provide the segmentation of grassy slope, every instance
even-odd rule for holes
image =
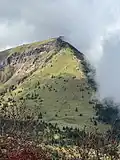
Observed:
[[[75,57],[74,53],[75,52],[68,47],[62,49],[49,60],[43,68],[39,68],[32,74],[21,84],[17,85],[17,89],[13,90],[12,94],[17,101],[17,105],[22,105],[19,102],[19,98],[22,97],[25,99],[24,105],[26,108],[26,115],[31,115],[32,112],[35,118],[42,111],[44,121],[45,120],[55,123],[57,122],[60,125],[69,125],[82,127],[85,125],[89,126],[93,124],[89,120],[95,115],[95,111],[93,109],[93,105],[88,103],[93,93],[92,89],[88,86],[86,78],[82,70],[82,66],[79,60]],[[47,43],[43,42],[41,43],[36,43],[29,45],[22,46],[22,48],[18,47],[9,51],[9,54],[11,54],[16,51],[16,50],[20,52],[26,49],[26,47],[36,47],[40,44]],[[7,92],[3,99],[10,97],[10,93]],[[99,124],[99,128],[104,128],[104,125]],[[75,111],[77,107],[78,111]],[[80,116],[81,113],[84,116]]]

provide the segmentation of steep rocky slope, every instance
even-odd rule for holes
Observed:
[[[49,122],[56,123],[60,125],[70,125],[82,127],[87,124],[89,126],[93,125],[92,118],[95,116],[94,105],[91,101],[92,95],[93,97],[96,90],[96,87],[93,79],[88,76],[91,71],[85,59],[84,55],[71,45],[60,38],[56,38],[54,39],[50,39],[46,41],[33,43],[20,46],[4,51],[0,53],[0,84],[1,110],[1,114],[7,117],[13,116],[20,119],[42,119]],[[103,125],[98,123],[98,127]]]

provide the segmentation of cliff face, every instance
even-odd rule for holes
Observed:
[[[25,76],[25,77],[30,74],[33,73],[39,66],[39,68],[44,66],[49,60],[63,48],[67,48],[68,47],[74,50],[76,54],[77,56],[78,54],[78,58],[82,59],[83,58],[83,54],[78,51],[72,46],[68,43],[63,41],[59,38],[55,39],[51,39],[48,41],[47,42],[35,43],[31,45],[26,45],[20,46],[16,48],[11,49],[3,52],[1,52],[0,58],[1,62],[0,69],[2,72],[0,80],[2,82],[6,82],[14,75],[15,75],[19,77],[13,77],[16,78],[19,80]],[[5,78],[7,77],[6,72],[3,71],[8,70],[7,72],[10,72],[11,77]],[[18,76],[18,74],[22,75],[20,76]],[[8,68],[9,65],[9,69]],[[8,54],[5,54],[6,53]]]
[[[17,47],[7,51],[7,58],[5,55],[4,59],[2,56],[1,67],[2,72],[3,70],[2,75],[3,77],[4,73],[4,72],[8,66],[13,68],[13,73],[12,71],[11,78],[15,73],[16,77],[18,74],[23,74],[17,78],[19,79],[23,78],[24,74],[26,76],[33,71],[34,71],[43,64],[46,62],[49,57],[49,53],[50,51],[55,53],[55,50],[58,49],[57,45],[58,45],[56,40],[51,40],[44,44],[45,43],[38,45],[40,44],[29,45],[25,45]],[[7,82],[8,78],[7,80],[6,78],[4,82]],[[2,78],[1,79],[2,81]]]
[[[50,41],[46,42],[41,42],[20,46],[16,48],[11,49],[6,51],[7,53],[7,54],[5,54],[5,51],[1,52],[0,59],[0,60],[3,65],[4,66],[12,64],[10,65],[16,65],[20,63],[24,63],[28,60],[34,58],[34,61],[36,57],[41,56],[43,55],[41,54],[52,52],[50,51],[59,52],[62,48],[66,48],[68,47],[74,50],[75,54],[82,60],[84,56],[83,54],[78,51],[78,50],[68,43],[64,41],[63,41],[59,38],[55,38],[57,39],[51,39]],[[8,54],[7,58],[6,56]]]
[[[42,119],[53,123],[57,123],[60,125],[71,125],[83,127],[86,123],[91,124],[90,118],[92,118],[95,114],[92,103],[90,103],[91,97],[94,92],[94,81],[88,78],[88,74],[90,71],[89,66],[86,61],[84,55],[75,48],[70,44],[64,41],[60,38],[51,39],[46,41],[33,43],[20,46],[4,51],[0,53],[0,61],[1,65],[0,70],[0,87],[1,99],[0,110],[3,115],[11,117],[12,108],[16,114],[16,118],[24,119],[31,118],[35,119],[41,118],[42,114]],[[4,112],[4,106],[7,106],[6,109]]]

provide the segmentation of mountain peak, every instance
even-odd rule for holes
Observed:
[[[29,44],[24,44],[17,47],[13,48],[0,52],[0,68],[2,68],[6,65],[10,64],[15,57],[18,57],[16,58],[22,60],[21,58],[25,57],[26,56],[36,55],[40,53],[45,51],[48,52],[52,50],[57,51],[55,52],[59,52],[62,48],[70,48],[75,53],[78,58],[83,59],[84,59],[84,55],[80,52],[74,47],[69,43],[65,41],[64,42],[64,37],[62,36],[60,36],[56,38],[52,38],[44,41],[31,43]]]
[[[9,99],[13,99],[16,107],[20,109],[19,118],[27,118],[28,116],[34,118],[38,117],[41,112],[45,121],[53,122],[57,122],[60,124],[72,124],[79,125],[80,121],[82,122],[82,125],[87,122],[92,115],[93,117],[93,110],[92,106],[89,102],[93,93],[93,88],[89,84],[87,74],[89,72],[89,68],[87,68],[86,62],[83,54],[80,52],[68,42],[64,41],[64,38],[60,36],[56,38],[51,39],[40,42],[36,42],[29,44],[25,44],[21,46],[4,51],[0,53],[1,66],[0,75],[0,84],[1,82],[0,91],[1,92],[0,99],[2,97],[1,110],[4,104],[8,104],[8,110],[10,110]],[[23,108],[26,113],[23,114]],[[10,116],[8,111],[7,115]],[[79,115],[85,115],[82,117]],[[21,109],[19,108],[24,107]]]

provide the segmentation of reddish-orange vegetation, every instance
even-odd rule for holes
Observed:
[[[24,141],[21,139],[14,138],[10,137],[1,137],[0,140],[0,160],[51,160],[51,156],[50,156],[49,152],[48,152],[44,150],[40,147],[36,147],[38,146],[32,143],[34,142],[30,142]]]
[[[10,152],[9,154],[8,152],[8,160],[51,160],[50,156],[48,155],[47,154],[44,150],[40,149],[38,150],[34,148],[30,147],[31,148],[24,148],[20,150]]]

